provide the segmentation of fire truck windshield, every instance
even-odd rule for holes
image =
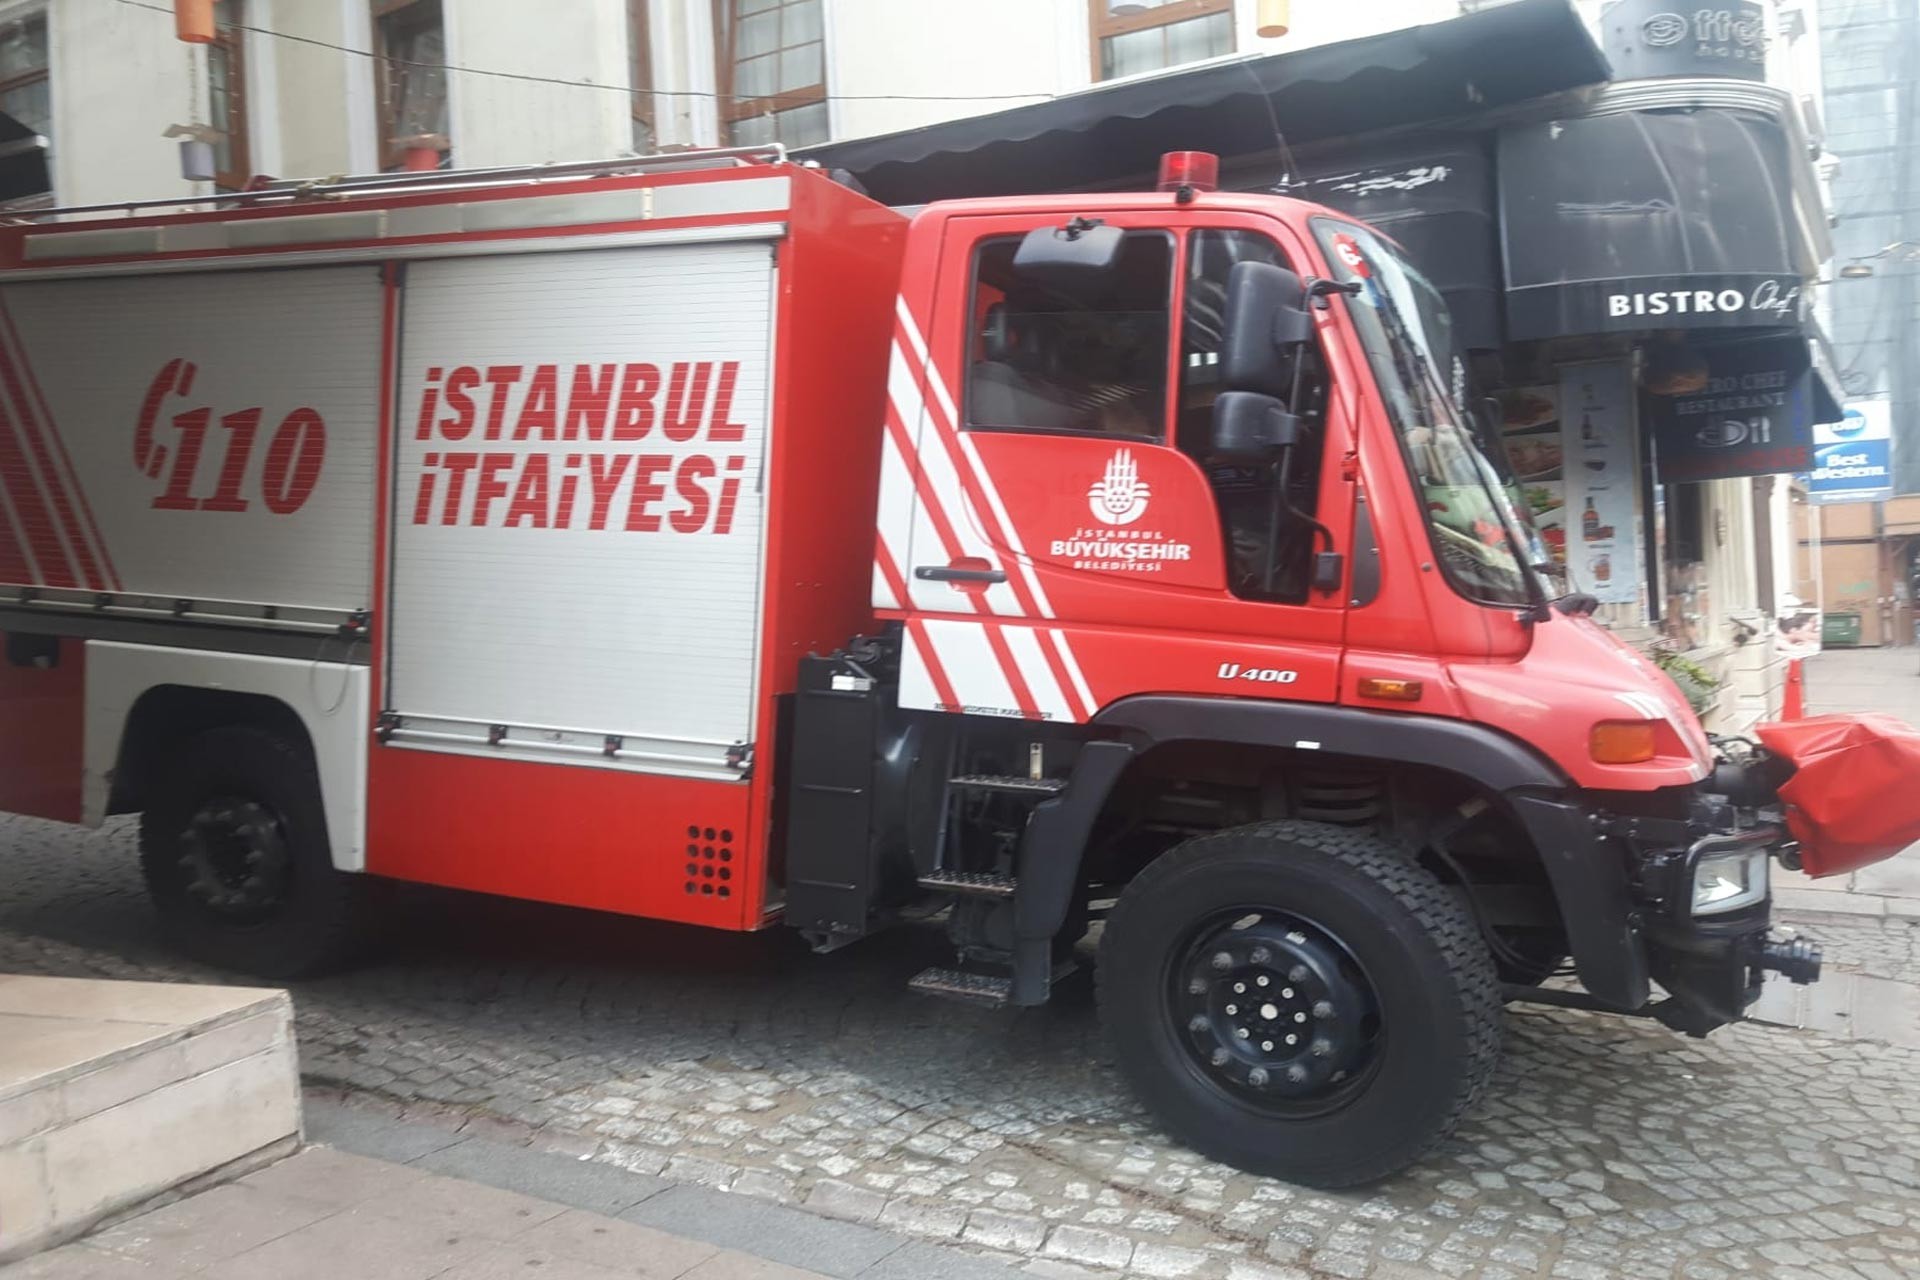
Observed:
[[[1347,307],[1418,487],[1437,557],[1452,585],[1470,599],[1499,606],[1528,606],[1543,597],[1531,567],[1536,539],[1494,462],[1489,459],[1467,411],[1467,367],[1454,342],[1450,315],[1438,291],[1405,261],[1397,249],[1362,225],[1316,218],[1315,229],[1336,280],[1359,287]]]

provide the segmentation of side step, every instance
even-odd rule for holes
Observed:
[[[966,896],[1010,899],[1015,896],[1017,885],[1016,878],[984,872],[936,871],[918,878],[918,885],[924,889]]]
[[[1012,983],[1010,978],[937,967],[922,971],[909,981],[909,989],[917,993],[954,999],[994,1007],[1003,1007],[1011,1001]]]
[[[1067,779],[1036,779],[1025,777],[978,774],[955,776],[950,781],[951,785],[958,788],[1036,795],[1053,795],[1065,791],[1068,785]]]
[[[924,970],[909,981],[909,989],[920,994],[936,996],[995,1007],[1002,1007],[1012,1003],[1013,983],[1011,977],[939,967]],[[1063,959],[1054,966],[1048,978],[1048,986],[1056,985],[1079,970],[1079,963],[1072,959]]]

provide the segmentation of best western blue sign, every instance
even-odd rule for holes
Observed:
[[[1890,403],[1886,401],[1861,401],[1847,404],[1842,422],[1815,426],[1813,460],[1808,479],[1809,493],[1815,502],[1824,504],[1883,500],[1892,496]]]

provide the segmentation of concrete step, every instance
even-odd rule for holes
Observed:
[[[276,990],[0,975],[0,1227],[0,1264],[76,1236],[104,1218],[178,1186],[242,1172],[294,1149],[300,1134],[300,1100],[289,997]]]

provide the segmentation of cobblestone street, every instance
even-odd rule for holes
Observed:
[[[309,1086],[666,1176],[792,1203],[1024,1260],[1047,1275],[1088,1267],[1148,1276],[1361,1277],[1844,1276],[1888,1280],[1920,1270],[1920,1053],[1747,1024],[1693,1043],[1653,1026],[1583,1014],[1522,1008],[1511,1013],[1507,1066],[1458,1136],[1421,1167],[1371,1191],[1308,1193],[1200,1161],[1157,1134],[1111,1072],[1086,986],[1068,986],[1053,1007],[1011,1016],[910,997],[905,979],[946,952],[937,930],[907,931],[821,958],[784,933],[738,938],[452,894],[418,893],[399,906],[385,953],[355,973],[294,988]],[[164,954],[140,890],[127,822],[95,833],[0,818],[0,970],[121,977],[207,977]],[[1916,933],[1902,920],[1812,926],[1833,963],[1909,975]]]

